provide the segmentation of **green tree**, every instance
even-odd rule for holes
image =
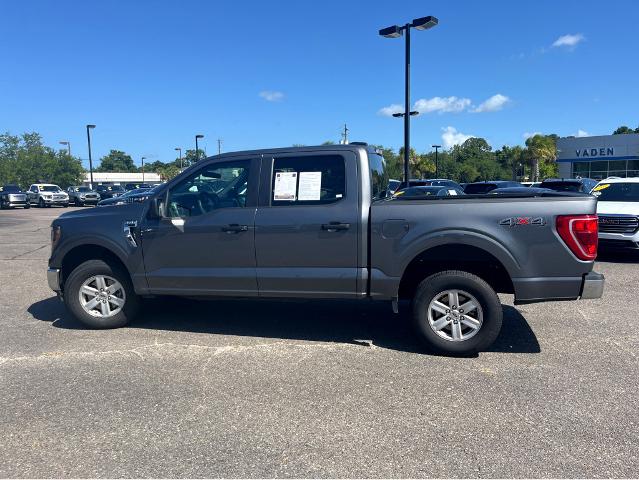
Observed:
[[[613,135],[639,133],[639,127],[635,130],[632,129],[627,126],[624,125],[617,128],[613,133]]]
[[[557,135],[544,135],[538,134],[531,137],[526,140],[526,157],[530,164],[532,173],[531,178],[532,181],[540,181],[541,178],[546,178],[556,176],[557,169],[556,162],[556,143]]]
[[[80,159],[68,155],[66,151],[57,151],[44,145],[40,135],[34,131],[20,136],[14,136],[7,133],[0,135],[0,183],[15,183],[21,185],[24,189],[33,183],[42,182],[56,183],[63,188],[81,181],[84,171]]]
[[[112,149],[108,154],[101,158],[100,165],[94,170],[100,172],[137,172],[138,170],[131,156],[122,151]]]

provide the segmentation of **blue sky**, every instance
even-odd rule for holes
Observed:
[[[85,124],[96,123],[92,138],[96,159],[115,148],[127,151],[138,163],[141,156],[166,161],[174,159],[174,147],[193,148],[195,133],[206,135],[201,144],[212,155],[221,137],[224,151],[338,141],[341,124],[348,123],[352,139],[399,148],[403,141],[401,120],[384,115],[403,101],[403,40],[379,38],[377,29],[425,15],[436,15],[441,22],[435,29],[412,34],[412,100],[423,113],[412,121],[412,145],[419,151],[429,150],[432,143],[452,144],[470,135],[486,137],[493,146],[523,144],[525,133],[607,134],[621,124],[639,125],[638,1],[417,1],[269,1],[107,1],[93,2],[5,0],[0,17],[0,130],[15,133],[38,130],[49,145],[56,146],[59,140],[70,140],[74,154],[87,158]]]

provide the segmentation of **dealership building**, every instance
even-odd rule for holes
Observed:
[[[611,176],[624,177],[639,177],[639,134],[622,134],[616,135],[558,138],[557,143],[557,159],[559,170],[559,176],[563,178],[572,178],[579,177],[599,180]]]

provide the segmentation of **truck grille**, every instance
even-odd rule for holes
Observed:
[[[599,215],[598,226],[600,232],[611,233],[635,233],[639,228],[639,217],[620,215]]]

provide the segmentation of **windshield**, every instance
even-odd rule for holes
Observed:
[[[635,202],[639,202],[639,183],[623,183],[601,183],[595,187],[591,193],[598,197],[598,201]]]
[[[0,191],[8,192],[13,193],[19,192],[21,191],[20,187],[19,187],[15,185],[5,185],[7,186],[0,187]]]
[[[50,192],[60,192],[61,190],[58,186],[54,185],[40,185],[42,186],[38,186],[39,191]]]
[[[540,186],[542,188],[547,188],[556,191],[580,192],[581,182],[571,182],[565,181],[567,182],[542,182]]]
[[[84,187],[84,186],[83,187],[79,187],[78,186],[77,191],[83,193],[91,192],[91,189],[88,187]]]
[[[490,183],[478,183],[476,184],[468,184],[464,189],[465,194],[484,194],[496,189],[497,185]]]

